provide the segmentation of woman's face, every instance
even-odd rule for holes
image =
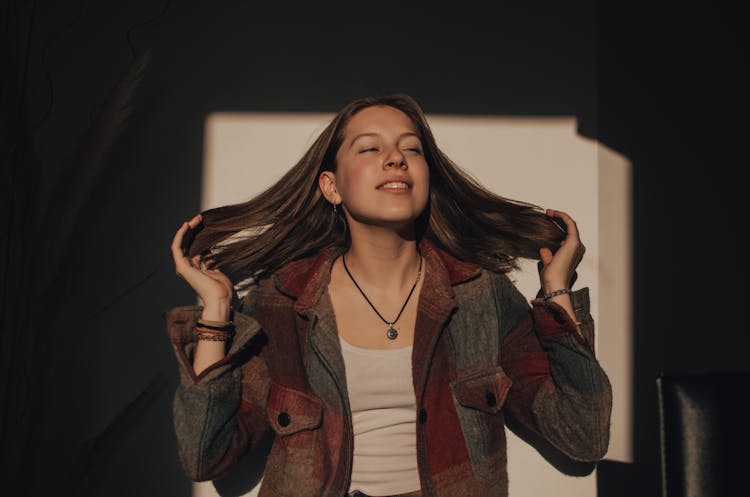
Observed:
[[[344,139],[336,155],[337,166],[335,173],[327,172],[331,180],[326,180],[321,176],[321,187],[328,200],[341,203],[349,221],[398,228],[411,225],[426,207],[429,191],[429,169],[423,153],[423,147],[414,124],[408,116],[399,110],[389,106],[373,106],[361,110],[350,119],[344,130]]]

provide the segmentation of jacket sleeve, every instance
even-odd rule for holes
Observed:
[[[594,324],[590,314],[588,288],[572,292],[571,297],[577,321],[581,322],[581,334],[566,311],[556,303],[537,298],[531,301],[531,306],[505,274],[497,274],[494,278],[496,304],[501,310],[501,362],[503,369],[513,382],[504,407],[519,421],[543,437],[572,459],[582,461],[597,461],[604,457],[608,448],[612,397],[610,381],[594,355]]]
[[[197,342],[195,328],[202,311],[201,306],[185,306],[169,309],[163,315],[168,336],[177,358],[180,381],[173,401],[173,417],[179,459],[188,477],[196,482],[213,479],[226,472],[245,451],[260,442],[269,430],[265,408],[270,386],[268,371],[262,355],[262,335],[259,323],[248,314],[247,295],[240,310],[234,312],[235,335],[226,356],[197,375],[192,366],[194,352]]]

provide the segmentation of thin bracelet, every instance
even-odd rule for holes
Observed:
[[[543,295],[543,298],[545,301],[550,299],[558,295],[566,294],[570,294],[571,290],[566,288],[562,288]]]
[[[234,324],[230,321],[225,324],[220,326],[214,325],[209,324],[201,320],[197,320],[196,324],[197,326],[213,330],[225,332],[232,332],[234,329]]]
[[[200,323],[201,323],[212,326],[226,326],[232,324],[232,320],[222,321],[217,321],[205,319],[201,317],[196,320]]]
[[[199,326],[194,329],[198,333],[210,333],[213,335],[228,335],[226,336],[234,335],[234,332],[214,330],[200,326]]]

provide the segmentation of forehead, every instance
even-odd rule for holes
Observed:
[[[345,137],[349,137],[354,136],[359,133],[369,132],[384,133],[391,131],[398,133],[406,131],[417,132],[416,127],[410,118],[403,112],[393,107],[387,106],[371,106],[360,111],[351,117],[344,130]]]

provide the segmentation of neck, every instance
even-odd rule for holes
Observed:
[[[400,289],[413,285],[415,280],[420,262],[416,241],[412,232],[405,235],[385,228],[368,226],[362,227],[351,233],[351,246],[345,255],[347,266],[358,281],[366,282],[370,286],[385,290]]]

